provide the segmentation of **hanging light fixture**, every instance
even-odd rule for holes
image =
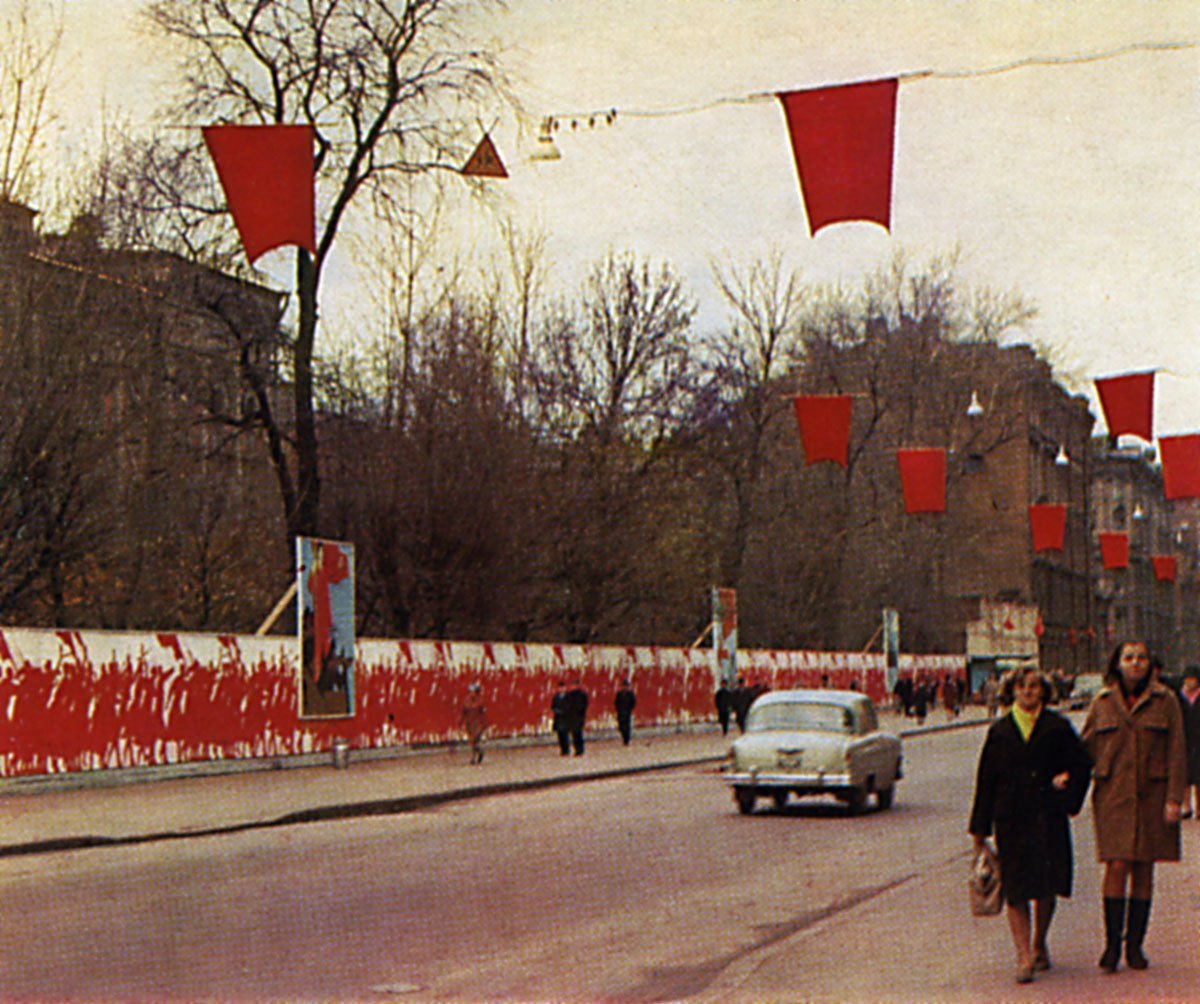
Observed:
[[[556,145],[553,138],[554,121],[550,118],[544,120],[533,151],[530,155],[530,161],[549,162],[561,160],[561,154]]]
[[[1060,445],[1054,461],[1055,465],[1059,467],[1068,467],[1070,464],[1070,459],[1063,445]]]
[[[970,417],[975,418],[983,414],[984,410],[980,402],[976,391],[972,390],[971,397],[966,413]]]

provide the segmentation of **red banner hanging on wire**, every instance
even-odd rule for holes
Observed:
[[[778,93],[786,119],[811,235],[830,224],[858,220],[872,221],[890,230],[890,218],[896,107],[898,80],[891,78],[877,81]]]
[[[844,468],[847,464],[849,437],[853,399],[851,395],[797,395],[792,398],[806,460],[806,466],[825,460],[833,461]]]
[[[898,449],[897,454],[906,512],[910,514],[926,512],[945,512],[945,500],[946,454],[942,448],[925,449]]]
[[[1128,567],[1129,555],[1129,541],[1128,534],[1124,532],[1101,532],[1099,536],[1103,568],[1110,570],[1124,569]]]
[[[1152,442],[1154,371],[1106,378],[1099,378],[1094,381],[1105,417],[1109,437],[1114,440],[1121,434],[1137,435],[1148,442]]]
[[[1159,453],[1163,469],[1164,491],[1166,499],[1200,498],[1200,434],[1159,437],[1158,442]]]
[[[1062,550],[1066,524],[1067,508],[1065,504],[1034,504],[1029,506],[1029,514],[1034,551],[1039,552],[1047,550]]]
[[[313,129],[306,125],[223,125],[206,127],[202,131],[248,259],[252,263],[264,253],[277,247],[292,244],[316,253],[315,235]]]

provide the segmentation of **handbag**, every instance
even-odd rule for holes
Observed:
[[[1002,905],[1000,868],[998,859],[990,844],[986,840],[979,850],[973,854],[968,881],[968,890],[971,913],[975,916],[993,916],[1000,913]]]

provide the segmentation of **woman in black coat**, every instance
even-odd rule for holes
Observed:
[[[1049,682],[1035,667],[1017,670],[1004,681],[1001,699],[1013,709],[990,725],[980,758],[969,830],[977,850],[994,830],[1000,864],[1002,893],[1018,959],[1017,981],[1031,982],[1034,970],[1051,968],[1046,941],[1057,897],[1069,898],[1072,890],[1073,862],[1069,818],[1080,811],[1089,783],[1092,760],[1068,719],[1044,707],[1051,692]],[[1034,902],[1032,933],[1029,902]]]

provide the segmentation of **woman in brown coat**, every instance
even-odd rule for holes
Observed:
[[[1132,969],[1145,969],[1148,963],[1141,948],[1149,920],[1155,861],[1179,861],[1181,805],[1186,781],[1185,741],[1179,703],[1169,689],[1151,677],[1149,653],[1145,643],[1138,641],[1119,644],[1110,658],[1106,684],[1089,707],[1082,735],[1094,762],[1093,810],[1098,857],[1104,864],[1103,886],[1106,945],[1098,965],[1110,974],[1118,969],[1122,936],[1126,944],[1126,961]]]

